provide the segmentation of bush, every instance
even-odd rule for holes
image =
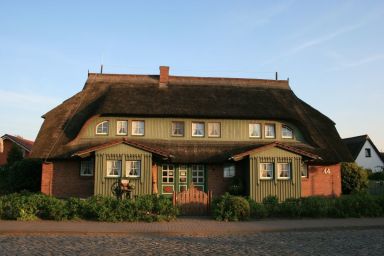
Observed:
[[[347,194],[364,192],[367,188],[368,186],[368,182],[367,171],[355,163],[343,163],[341,164],[342,186],[342,190],[343,194]]]
[[[247,198],[248,204],[249,202],[250,210],[250,216],[253,218],[259,219],[264,218],[268,216],[268,214],[267,210],[263,204],[255,202],[253,199]]]
[[[380,201],[373,196],[366,194],[357,194],[353,195],[349,195],[338,198],[334,201],[334,206],[331,211],[329,215],[333,217],[345,218],[348,217],[373,217],[382,216],[384,212],[382,207],[380,207]]]
[[[8,173],[7,182],[7,187],[10,192],[21,192],[22,190],[26,190],[32,192],[39,192],[41,187],[41,161],[32,159],[24,159],[14,163],[7,168]]]
[[[279,205],[278,198],[275,196],[268,196],[264,198],[262,202],[265,207],[267,211],[268,217],[274,217],[279,215]]]
[[[249,219],[250,215],[250,207],[248,202],[245,198],[237,196],[233,196],[227,193],[226,194],[214,200],[212,204],[212,208],[213,208],[212,212],[215,219],[217,220],[232,221],[245,220]]]
[[[302,210],[301,199],[289,198],[279,205],[279,207],[278,214],[283,217],[297,218],[302,216]]]
[[[368,179],[371,180],[384,181],[384,171],[379,171],[381,172],[377,172],[369,174]]]
[[[300,207],[301,205],[301,212],[300,216],[303,217],[314,217],[312,218],[326,217],[328,216],[329,210],[332,204],[332,198],[323,197],[317,196],[312,196],[310,197],[303,198],[302,197]]]

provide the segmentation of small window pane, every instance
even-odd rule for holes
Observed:
[[[109,132],[109,121],[104,121],[100,123],[96,126],[96,134],[101,135],[107,135]]]
[[[81,162],[80,175],[83,176],[93,176],[93,169],[94,169],[93,165],[93,161],[91,160],[82,160]]]
[[[289,179],[290,177],[290,164],[288,163],[278,163],[277,167],[278,169],[278,178],[283,179]]]
[[[365,148],[365,156],[367,157],[371,157],[371,149],[369,148]]]
[[[204,137],[204,123],[200,122],[192,122],[192,136],[195,137]]]
[[[107,176],[115,177],[119,177],[121,174],[121,160],[108,160],[107,163]]]
[[[235,176],[235,165],[228,165],[230,166],[225,166],[224,169],[224,177],[226,178],[230,178]]]
[[[263,179],[272,179],[273,177],[273,163],[261,163],[260,166],[260,178]]]
[[[293,130],[287,126],[283,125],[282,128],[282,138],[293,138]]]
[[[204,166],[202,165],[192,165],[192,179],[194,183],[204,183]]]
[[[221,124],[218,122],[214,122],[216,123],[208,123],[208,137],[220,137],[221,135]]]
[[[265,127],[265,137],[268,138],[275,138],[275,125],[273,124],[266,124]]]
[[[308,177],[308,167],[306,163],[302,162],[301,167],[301,177]]]
[[[163,165],[162,168],[162,179],[164,183],[173,183],[174,181],[174,176],[173,165]]]
[[[184,122],[172,122],[172,136],[184,136]]]
[[[261,125],[257,123],[250,123],[249,126],[249,137],[258,138],[262,137],[261,136]]]
[[[128,122],[126,121],[117,121],[116,126],[117,131],[115,132],[119,135],[127,135]]]
[[[137,160],[133,161],[126,161],[126,176],[129,177],[140,177],[141,173],[141,162],[140,160]]]
[[[144,121],[132,121],[132,135],[144,135]]]

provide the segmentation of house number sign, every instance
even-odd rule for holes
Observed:
[[[323,171],[324,174],[331,174],[331,169],[329,168],[325,168]]]

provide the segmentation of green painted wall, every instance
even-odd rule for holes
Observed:
[[[152,174],[151,170],[152,166],[152,154],[124,144],[120,144],[109,148],[101,150],[95,152],[95,176],[94,195],[101,195],[112,196],[111,189],[112,184],[118,179],[114,177],[107,177],[107,160],[122,160],[122,176],[124,179],[126,172],[125,160],[141,160],[141,177],[137,178],[126,178],[135,184],[135,190],[133,191],[133,195],[137,195],[152,194]]]
[[[79,138],[85,140],[99,138],[135,138],[152,139],[181,140],[198,140],[221,141],[273,141],[277,140],[284,141],[304,141],[304,138],[298,128],[292,124],[265,120],[234,120],[212,119],[159,118],[138,118],[106,117],[94,117],[87,122],[79,133]],[[131,120],[144,120],[145,124],[145,136],[139,136],[131,135]],[[221,122],[221,137],[217,138],[207,136],[207,122]],[[191,137],[191,123],[195,121],[198,122],[205,122],[205,137]],[[171,135],[171,129],[172,121],[183,121],[185,124],[185,135],[182,137],[176,137]],[[249,138],[249,123],[256,122],[261,124],[262,130],[262,138]],[[270,139],[264,138],[264,123],[274,123],[276,128],[276,139]],[[109,135],[95,135],[95,129],[97,124],[105,120],[109,120]],[[128,135],[116,135],[116,121],[120,121],[124,120],[128,120]],[[294,132],[294,139],[285,139],[281,138],[281,128],[283,124],[290,126]]]
[[[249,189],[250,197],[257,202],[261,202],[266,196],[271,195],[277,196],[281,202],[288,198],[299,198],[301,195],[301,181],[300,170],[301,156],[292,153],[278,148],[272,148],[272,149],[250,155],[249,160],[250,171],[249,172]],[[291,176],[289,180],[277,179],[277,169],[276,164],[280,162],[287,162],[291,163]],[[273,179],[267,180],[260,179],[260,163],[264,162],[270,162],[274,163],[274,172]]]

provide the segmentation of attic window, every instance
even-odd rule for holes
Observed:
[[[365,148],[365,157],[371,157],[371,149],[369,148]]]
[[[127,135],[128,122],[126,121],[117,121],[116,124],[116,134],[119,135]]]
[[[108,135],[109,131],[109,121],[104,121],[102,122],[98,124],[97,123],[96,130],[96,134],[99,135]]]
[[[275,125],[273,124],[265,124],[265,138],[275,138]]]
[[[204,137],[205,127],[204,123],[202,122],[192,122],[192,136],[195,137]]]
[[[132,135],[134,135],[143,136],[145,131],[145,126],[144,121],[132,121]]]
[[[261,136],[261,125],[258,123],[250,123],[249,126],[249,137],[252,138],[260,138]]]
[[[221,124],[218,122],[210,122],[212,123],[208,123],[208,137],[220,137],[221,135]]]
[[[184,122],[180,121],[176,121],[172,122],[172,136],[177,136],[181,137],[184,136]]]
[[[293,138],[293,130],[289,127],[285,125],[283,125],[282,128],[282,138],[286,138],[291,139]]]

